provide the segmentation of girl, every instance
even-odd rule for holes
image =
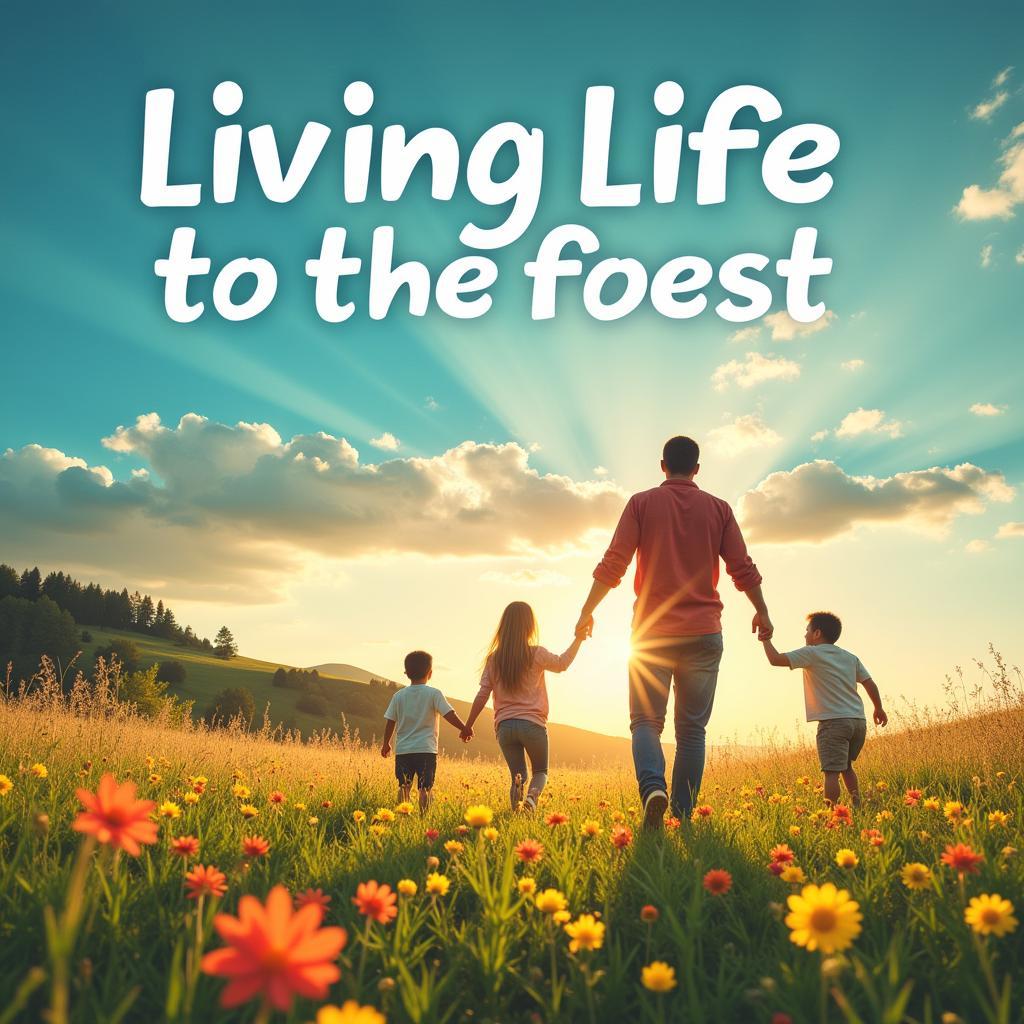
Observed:
[[[466,732],[471,733],[472,727],[493,693],[495,728],[498,742],[509,768],[512,779],[510,796],[512,809],[522,806],[532,812],[547,781],[548,761],[548,737],[546,725],[549,709],[544,671],[564,672],[571,665],[586,634],[586,630],[580,630],[567,650],[562,655],[555,655],[537,644],[537,623],[530,604],[517,601],[508,605],[502,615],[485,661],[479,689],[466,724]],[[531,778],[524,801],[523,786],[527,773],[526,758],[530,760]]]

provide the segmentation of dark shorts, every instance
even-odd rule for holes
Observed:
[[[866,720],[861,718],[839,718],[819,721],[816,742],[822,772],[841,772],[850,768],[863,748],[866,737]]]
[[[409,753],[395,755],[395,775],[401,786],[411,785],[414,778],[417,784],[416,788],[422,790],[429,790],[433,788],[436,773],[437,753]]]

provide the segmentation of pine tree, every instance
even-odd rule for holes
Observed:
[[[215,637],[215,641],[214,652],[217,657],[227,660],[236,656],[238,652],[238,648],[232,633],[227,626],[222,626]]]
[[[42,580],[40,571],[37,567],[30,570],[25,570],[20,579],[20,596],[29,600],[37,600],[42,594]]]

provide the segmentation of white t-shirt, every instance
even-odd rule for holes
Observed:
[[[802,668],[804,691],[807,722],[841,718],[865,718],[864,706],[857,689],[858,683],[871,677],[857,656],[833,644],[824,643],[803,647],[785,654],[791,669]]]
[[[454,710],[439,690],[427,684],[413,684],[399,690],[393,697],[384,715],[385,719],[396,722],[395,754],[417,753],[438,753],[439,719]]]

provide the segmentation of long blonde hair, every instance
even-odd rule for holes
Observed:
[[[537,623],[532,607],[526,602],[516,601],[509,604],[503,612],[485,660],[490,663],[491,671],[505,690],[513,693],[520,690],[533,660],[534,648],[537,638]]]

